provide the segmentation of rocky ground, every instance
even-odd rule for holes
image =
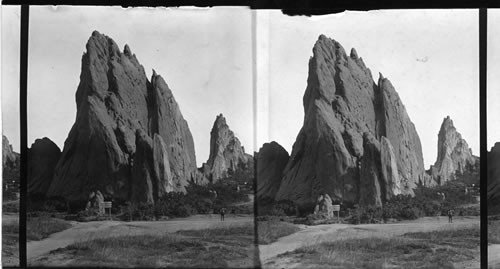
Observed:
[[[406,233],[421,232],[426,232],[464,228],[479,225],[479,217],[469,217],[457,218],[453,224],[449,224],[446,217],[439,217],[427,218],[427,217],[412,221],[408,221],[392,224],[367,224],[361,225],[339,224],[334,224],[311,226],[301,226],[302,230],[294,234],[282,238],[272,244],[259,246],[261,260],[263,268],[301,268],[302,266],[297,260],[290,257],[290,255],[282,255],[285,253],[299,248],[304,246],[318,244],[322,242],[333,242],[345,239],[352,239],[367,238],[375,236],[392,238]],[[479,268],[479,243],[477,249],[477,256],[474,260],[460,263],[455,265],[455,268]]]

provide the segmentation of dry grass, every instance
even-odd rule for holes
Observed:
[[[71,224],[61,219],[53,218],[46,216],[41,216],[39,217],[31,217],[27,218],[26,229],[26,235],[28,241],[35,241],[40,240],[46,238],[52,234],[61,231],[65,230],[71,227]]]
[[[271,221],[257,221],[258,244],[270,244],[276,241],[280,238],[294,233],[300,230],[300,228],[293,224],[288,222],[276,221],[271,220]]]
[[[488,243],[493,244],[500,244],[500,220],[492,220],[488,221]]]
[[[450,231],[439,231],[427,233],[411,233],[396,237],[375,237],[359,239],[348,239],[331,242],[325,242],[300,248],[294,251],[285,253],[279,256],[295,259],[305,268],[454,268],[454,264],[479,258],[479,227],[471,229],[458,229]]]
[[[19,261],[18,259],[19,255],[19,226],[17,223],[11,224],[4,224],[3,222],[2,227],[2,266],[19,266]]]
[[[156,236],[150,235],[118,236],[77,242],[63,249],[53,251],[51,255],[65,255],[70,262],[67,266],[80,266],[89,267],[93,266],[116,267],[166,267],[181,268],[185,267],[194,268],[253,268],[259,265],[257,249],[254,244],[253,225],[229,227],[229,226],[210,229],[180,231],[174,234],[165,234]]]

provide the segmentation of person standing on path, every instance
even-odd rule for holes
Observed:
[[[451,210],[448,210],[449,223],[452,223],[453,221],[454,210],[453,209],[449,209]]]
[[[226,208],[221,208],[220,211],[221,217],[221,221],[224,221],[225,209]]]

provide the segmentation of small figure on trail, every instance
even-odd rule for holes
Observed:
[[[451,210],[448,210],[449,223],[452,223],[453,221],[454,210],[453,209],[449,209]]]
[[[226,208],[222,208],[220,209],[221,221],[224,221],[225,209]]]

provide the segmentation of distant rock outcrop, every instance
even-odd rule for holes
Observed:
[[[2,144],[3,166],[2,172],[3,188],[4,200],[13,199],[20,199],[15,194],[19,194],[20,174],[20,154],[13,151],[12,146],[6,136],[3,136]]]
[[[196,175],[196,163],[193,139],[187,123],[184,119],[170,89],[161,76],[154,72],[149,82],[143,67],[126,44],[122,53],[112,38],[94,31],[88,41],[82,60],[80,82],[76,94],[77,113],[76,120],[66,140],[61,157],[55,169],[54,178],[47,192],[47,196],[59,196],[71,200],[86,200],[91,191],[100,190],[107,199],[129,200],[133,195],[133,184],[149,184],[152,179],[142,178],[140,183],[134,176],[139,174],[152,176],[158,173],[160,185],[169,185],[174,182],[173,190],[182,190]],[[156,134],[160,136],[165,144],[156,153],[152,150],[153,138]],[[161,195],[161,190],[140,197],[140,200],[150,201],[154,193]],[[168,158],[171,179],[166,171],[165,158]],[[139,164],[141,171],[137,171]]]
[[[298,135],[276,196],[276,200],[291,200],[302,206],[313,206],[318,196],[326,192],[333,200],[367,204],[381,205],[388,197],[398,194],[412,194],[417,182],[424,177],[424,167],[420,139],[398,95],[389,80],[380,75],[378,83],[374,82],[370,71],[353,48],[348,56],[341,45],[336,41],[321,35],[313,48],[313,55],[309,62],[309,75],[303,101],[305,115],[303,126]]]
[[[210,148],[209,158],[206,163],[204,163],[202,168],[203,174],[210,182],[215,182],[228,176],[239,169],[245,169],[251,156],[246,154],[240,142],[226,123],[226,120],[222,114],[217,116],[211,131]]]
[[[453,124],[453,122],[448,115],[443,121],[438,136],[438,155],[435,163],[428,172],[437,184],[441,185],[450,180],[454,180],[456,172],[463,173],[469,166],[473,166],[478,161],[478,157],[474,156],[466,141],[462,137],[460,133],[456,129]]]
[[[274,199],[279,188],[283,177],[283,171],[289,159],[289,153],[280,145],[274,141],[270,143],[265,143],[256,155],[257,171],[256,177],[257,181],[257,197],[258,201],[266,199]]]
[[[28,193],[45,195],[52,182],[56,165],[61,155],[61,151],[57,145],[47,137],[44,138],[35,140],[35,141],[28,150],[27,177]]]
[[[488,210],[488,214],[493,215],[500,214],[500,142],[497,142],[491,150],[487,155],[487,196]]]
[[[18,157],[19,154],[14,152],[12,148],[12,146],[6,136],[3,135],[2,144],[3,167],[15,167],[19,156]]]
[[[88,198],[88,202],[87,202],[85,210],[90,214],[92,215],[96,215],[100,216],[105,214],[104,201],[104,197],[100,191],[95,191],[97,192],[91,192]]]

